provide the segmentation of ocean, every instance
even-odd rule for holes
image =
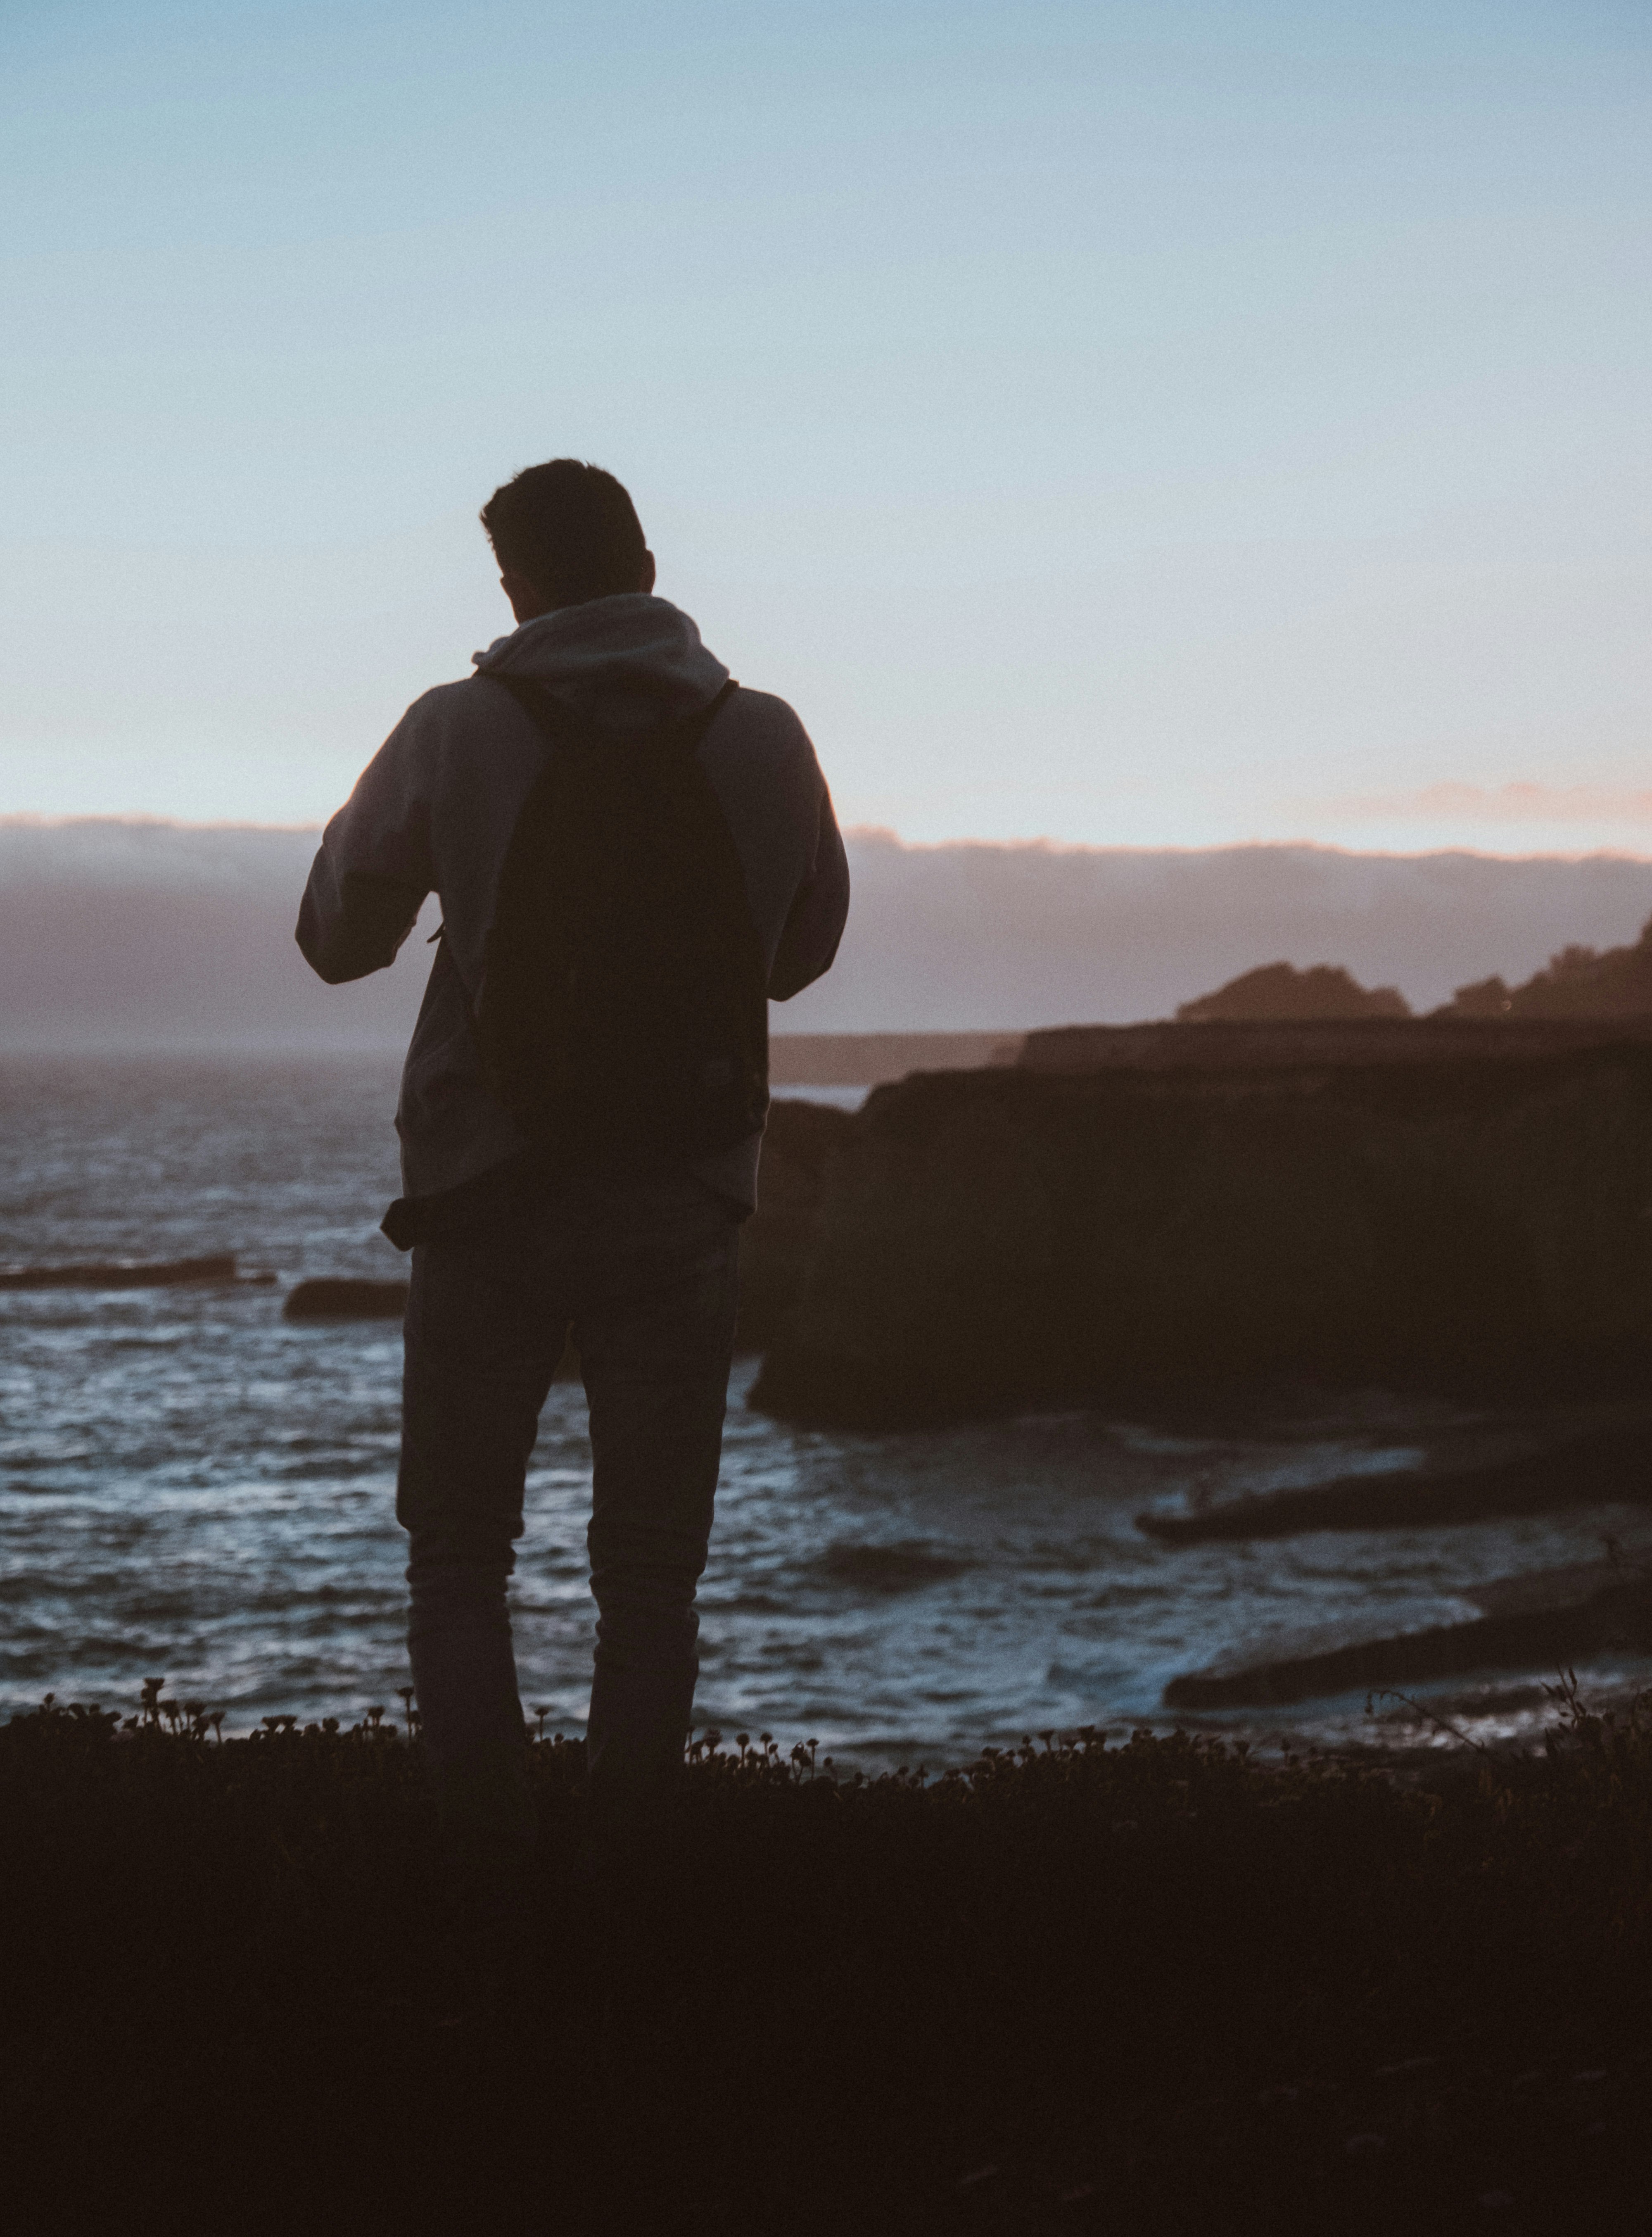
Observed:
[[[376,1231],[396,1181],[394,1059],[15,1057],[0,1065],[0,1263],[167,1259],[228,1251],[273,1283],[142,1290],[23,1290],[0,1294],[0,1714],[28,1709],[47,1693],[127,1709],[147,1678],[222,1711],[229,1732],[274,1712],[353,1717],[408,1683],[402,1641],[404,1541],[393,1518],[400,1334],[393,1323],[288,1323],[282,1294],[312,1275],[398,1276],[405,1266]],[[1296,1633],[1378,1624],[1394,1630],[1467,1618],[1464,1590],[1496,1576],[1598,1557],[1601,1540],[1638,1519],[1613,1508],[1445,1529],[1314,1534],[1270,1542],[1164,1547],[1134,1527],[1145,1505],[1194,1488],[1215,1495],[1407,1466],[1461,1411],[1369,1394],[1204,1432],[1071,1412],[894,1436],[827,1434],[773,1423],[744,1404],[756,1363],[734,1371],[715,1534],[701,1596],[700,1725],[813,1741],[840,1765],[945,1765],[1042,1731],[1185,1725],[1296,1746],[1438,1737],[1409,1709],[1354,1699],[1174,1720],[1160,1706],[1166,1680],[1226,1653]],[[542,1421],[512,1599],[523,1702],[554,1732],[582,1731],[593,1630],[582,1552],[590,1468],[582,1392],[558,1383]],[[1537,1673],[1458,1683],[1430,1705],[1475,1736],[1520,1736],[1550,1712]],[[1644,1679],[1643,1663],[1605,1653],[1578,1672],[1587,1692]]]

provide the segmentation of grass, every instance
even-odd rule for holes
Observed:
[[[30,2228],[871,2231],[1642,2231],[1651,2226],[1652,1701],[1596,1716],[1572,1693],[1545,1752],[1443,1756],[1421,1780],[1333,1759],[1269,1763],[1203,1739],[1048,1735],[942,1777],[838,1778],[767,1739],[695,1745],[675,1861],[617,1917],[579,1895],[582,1749],[554,1737],[530,1746],[543,1835],[527,1867],[490,1873],[443,1838],[430,1815],[411,1712],[299,1727],[287,1718],[234,1740],[197,1704],[168,1709],[155,1684],[134,1717],[51,1702],[0,1729],[0,2021],[7,2194],[43,2200]]]

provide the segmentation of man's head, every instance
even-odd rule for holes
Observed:
[[[601,468],[564,458],[525,469],[494,492],[479,516],[501,569],[501,580],[518,624],[557,609],[625,592],[652,591],[655,571],[633,503],[621,482]]]

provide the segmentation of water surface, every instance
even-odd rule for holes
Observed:
[[[0,1072],[0,1260],[170,1258],[226,1250],[278,1277],[271,1288],[0,1294],[0,1712],[57,1696],[127,1705],[148,1675],[223,1709],[233,1730],[268,1712],[353,1714],[407,1682],[401,1640],[404,1540],[392,1518],[400,1332],[392,1324],[286,1324],[280,1297],[297,1278],[405,1270],[375,1228],[396,1182],[393,1061],[13,1059]],[[945,1763],[1038,1730],[1157,1722],[1166,1679],[1233,1647],[1325,1625],[1437,1622],[1466,1615],[1465,1587],[1508,1572],[1598,1556],[1600,1536],[1636,1519],[1612,1509],[1434,1532],[1326,1534],[1261,1544],[1164,1548],[1132,1527],[1143,1505],[1196,1486],[1215,1495],[1406,1464],[1455,1414],[1372,1396],[1231,1434],[1168,1434],[1149,1425],[1075,1413],[892,1436],[829,1435],[775,1425],[743,1405],[755,1364],[736,1364],[714,1542],[702,1594],[701,1722],[819,1741],[840,1761]],[[563,1732],[582,1730],[593,1625],[582,1554],[590,1470],[582,1393],[555,1388],[535,1453],[514,1601],[523,1698]],[[1201,1721],[1255,1736],[1372,1737],[1361,1700]],[[1502,1678],[1478,1730],[1523,1730],[1539,1696]],[[1583,1675],[1603,1685],[1637,1668],[1608,1655]]]

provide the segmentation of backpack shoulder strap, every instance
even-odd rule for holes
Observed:
[[[708,704],[675,726],[681,743],[689,751],[696,749],[706,735],[718,714],[740,687],[736,680],[730,676]]]

